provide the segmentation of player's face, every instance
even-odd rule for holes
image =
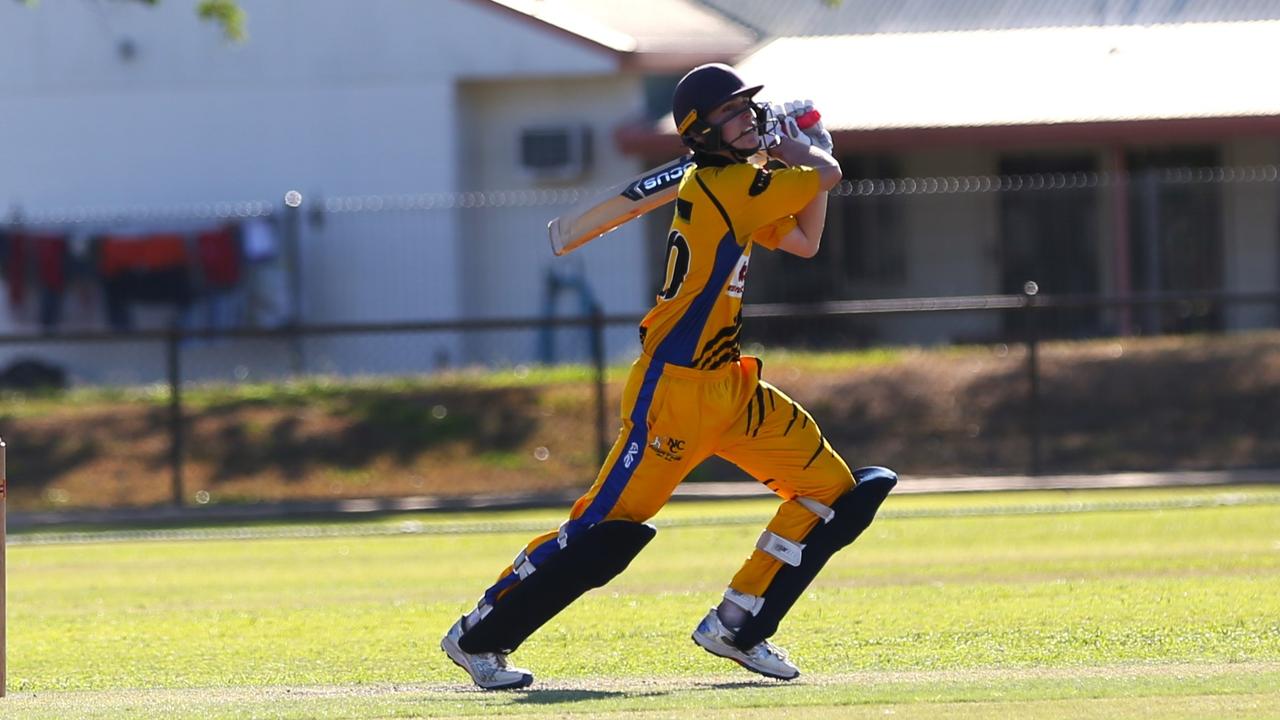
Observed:
[[[760,140],[756,128],[751,99],[744,97],[737,97],[728,101],[712,111],[708,119],[711,124],[720,125],[724,142],[738,149],[748,151],[758,148]]]

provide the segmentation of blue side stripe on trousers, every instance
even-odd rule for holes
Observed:
[[[658,381],[662,375],[663,363],[654,361],[647,370],[630,417],[633,426],[625,441],[623,451],[615,461],[596,496],[581,516],[565,524],[564,531],[569,543],[579,533],[604,519],[616,504],[619,497],[642,460],[647,442],[647,417]],[[527,556],[535,569],[560,550],[558,538],[552,538],[535,547]],[[501,593],[519,582],[519,575],[514,569],[483,593],[486,601],[492,606]],[[628,468],[625,461],[633,444],[637,448],[633,455],[633,461]]]
[[[571,540],[575,531],[589,527],[604,519],[614,507],[630,479],[642,461],[647,443],[647,416],[652,404],[655,390],[665,365],[661,362],[654,360],[647,369],[630,416],[632,428],[626,439],[623,451],[615,461],[605,481],[593,500],[580,517],[570,523],[567,529]],[[630,468],[625,462],[634,445],[636,449]]]

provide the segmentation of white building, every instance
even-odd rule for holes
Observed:
[[[301,314],[306,323],[419,321],[538,316],[545,304],[548,271],[584,275],[606,313],[642,313],[649,296],[642,249],[637,225],[558,264],[548,250],[545,227],[558,204],[471,211],[468,192],[602,187],[640,170],[638,159],[624,156],[611,139],[616,128],[643,116],[645,73],[738,54],[755,36],[681,0],[662,0],[653,9],[696,17],[731,31],[711,53],[670,52],[655,15],[632,20],[636,35],[571,14],[534,19],[517,8],[540,4],[467,0],[243,0],[251,37],[243,44],[228,43],[216,26],[196,19],[193,0],[168,0],[157,6],[105,1],[0,5],[0,195],[23,231],[47,230],[98,235],[187,229],[216,222],[204,216],[241,213],[241,200],[276,213],[285,190],[299,189],[306,199],[298,240]],[[537,336],[528,333],[343,336],[309,340],[301,346],[307,368],[351,372],[416,371],[447,363],[525,361],[536,358]],[[164,358],[151,346],[71,345],[0,349],[0,359],[34,354],[63,364],[80,379],[135,382],[162,376]],[[523,133],[550,130],[588,141],[586,160],[550,176],[531,172],[520,152]],[[282,369],[294,360],[262,344],[221,342],[203,346],[199,361],[209,374]],[[103,310],[90,288],[67,300],[55,331],[106,328]],[[35,299],[0,311],[0,333],[34,332],[41,327]],[[163,327],[174,312],[142,307],[138,327]],[[635,343],[633,328],[611,330],[608,345],[616,355]],[[578,313],[572,297],[561,301],[561,314]]]
[[[761,0],[704,0],[759,32],[765,42],[735,61],[735,67],[774,98],[817,98],[848,180],[886,178],[999,180],[1034,174],[1050,184],[1070,179],[1059,191],[937,191],[922,183],[890,185],[890,193],[834,199],[820,262],[796,264],[766,253],[754,261],[749,300],[810,300],[1012,293],[1034,279],[1043,293],[1087,295],[1166,291],[1275,292],[1280,286],[1280,96],[1258,84],[1258,71],[1280,61],[1280,1],[1108,0],[1087,3],[1034,0],[846,0],[837,7]],[[1067,335],[1275,327],[1280,320],[1276,304],[1193,305],[1118,312],[1090,309],[1060,313],[1054,331]],[[869,342],[926,342],[997,339],[1017,328],[1018,318],[987,314],[868,318],[853,335]],[[626,148],[653,161],[678,149],[670,119],[628,128],[621,134]]]

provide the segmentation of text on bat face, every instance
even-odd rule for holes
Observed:
[[[661,190],[680,180],[688,170],[694,167],[694,163],[688,162],[666,168],[638,180],[626,189],[624,195],[634,200],[638,200],[656,191]]]
[[[644,190],[649,191],[666,186],[682,178],[688,168],[693,167],[692,163],[677,166],[643,179],[642,184]]]

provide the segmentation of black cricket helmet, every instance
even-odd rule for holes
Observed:
[[[762,89],[762,85],[748,86],[738,73],[728,66],[720,63],[711,63],[695,67],[680,80],[676,87],[673,98],[673,118],[682,142],[693,150],[712,153],[727,150],[737,156],[739,160],[745,160],[743,152],[723,142],[720,127],[709,122],[706,118],[713,110],[734,98],[741,97],[752,98]],[[753,112],[756,119],[757,130],[763,137],[765,112],[764,107],[753,103]]]

